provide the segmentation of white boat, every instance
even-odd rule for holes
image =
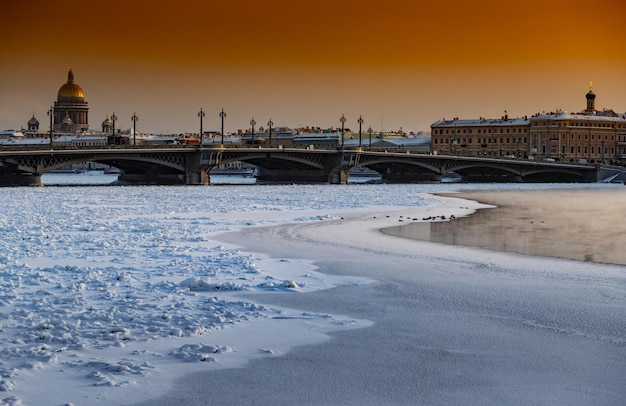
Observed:
[[[258,169],[249,167],[245,167],[241,168],[237,167],[228,167],[226,168],[215,168],[210,171],[210,175],[229,176],[256,177],[258,174]]]
[[[84,170],[79,169],[75,169],[69,168],[71,169],[56,169],[48,171],[49,173],[66,174],[77,174],[84,173]]]

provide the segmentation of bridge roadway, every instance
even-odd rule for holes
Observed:
[[[601,167],[590,165],[565,164],[524,160],[429,155],[425,154],[369,151],[362,149],[339,149],[259,148],[183,145],[157,147],[137,146],[69,147],[30,147],[26,148],[0,147],[0,185],[41,185],[41,175],[49,171],[62,168],[75,163],[90,161],[105,164],[121,169],[120,183],[139,184],[161,184],[210,185],[210,170],[215,167],[236,161],[246,162],[259,168],[258,180],[272,182],[317,182],[335,184],[347,183],[349,169],[367,167],[380,173],[385,183],[406,183],[430,181],[440,181],[444,174],[454,172],[469,181],[496,182],[594,182],[598,180]]]

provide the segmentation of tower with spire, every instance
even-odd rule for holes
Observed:
[[[594,92],[592,90],[592,82],[590,82],[590,87],[589,91],[586,95],[587,105],[587,107],[584,113],[590,115],[596,114],[597,110],[595,108],[595,100],[596,96]]]

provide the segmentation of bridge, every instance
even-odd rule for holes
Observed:
[[[597,165],[569,164],[525,160],[429,155],[425,154],[371,151],[360,149],[328,149],[225,147],[220,146],[175,145],[158,147],[138,146],[62,147],[13,148],[5,147],[0,149],[0,185],[41,185],[41,174],[81,162],[96,162],[119,168],[122,172],[119,178],[120,183],[169,185],[173,184],[196,185],[210,185],[210,170],[216,167],[237,161],[249,163],[259,168],[258,180],[270,182],[317,182],[335,184],[346,184],[350,169],[365,167],[372,169],[381,174],[384,183],[439,182],[446,173],[453,172],[468,181],[491,182],[595,182],[612,173]]]

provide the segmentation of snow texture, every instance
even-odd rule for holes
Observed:
[[[445,199],[432,197],[428,192],[459,190],[467,185],[315,185],[183,187],[117,187],[99,186],[24,188],[2,189],[0,223],[3,237],[0,241],[0,405],[71,404],[89,405],[124,404],[157,397],[171,389],[174,380],[190,373],[243,366],[252,359],[282,356],[296,345],[318,343],[328,340],[327,332],[370,327],[371,319],[264,304],[263,296],[310,293],[338,286],[368,286],[376,278],[321,274],[310,258],[295,250],[293,256],[273,256],[244,251],[234,243],[218,242],[222,233],[293,223],[329,225],[322,233],[333,233],[333,240],[350,240],[356,250],[368,241],[354,236],[354,230],[340,228],[341,220],[370,214],[410,210],[420,216],[467,215],[480,206],[474,203],[450,209]],[[546,320],[518,320],[534,328],[559,329],[559,324]],[[600,338],[624,346],[624,338],[618,330]],[[499,268],[483,260],[476,272],[500,272]],[[494,185],[471,185],[471,189],[490,188]],[[563,331],[562,334],[588,334],[584,331]],[[271,250],[272,240],[258,242]],[[385,226],[383,214],[374,227]],[[446,358],[449,354],[442,352],[436,356]]]

